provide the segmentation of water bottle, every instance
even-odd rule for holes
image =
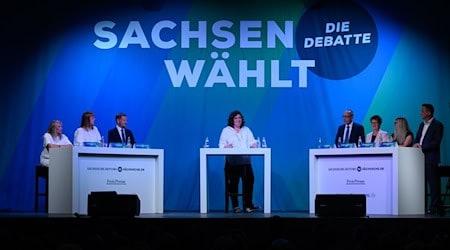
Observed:
[[[257,137],[257,146],[255,147],[260,148],[261,146],[261,142],[260,137]]]
[[[262,145],[261,143],[262,148],[267,148],[267,143],[265,137],[262,137]]]
[[[206,136],[203,147],[205,148],[209,148],[209,138],[207,137]]]
[[[105,147],[105,145],[104,136],[101,136],[100,145],[100,147]]]
[[[320,136],[318,139],[318,148],[322,148],[322,140]]]
[[[128,148],[132,148],[130,136],[129,138],[128,136],[127,141],[126,147]]]
[[[338,137],[338,141],[336,147],[339,148],[340,148],[342,140],[341,141],[341,137]]]
[[[358,142],[357,147],[361,147],[362,143],[362,139],[360,135],[358,138]]]

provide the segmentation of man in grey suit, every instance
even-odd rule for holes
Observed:
[[[426,104],[422,104],[421,112],[421,116],[424,122],[421,123],[417,132],[414,143],[414,147],[421,148],[425,158],[425,177],[430,193],[431,198],[429,207],[427,211],[427,214],[444,216],[445,212],[442,206],[441,195],[440,197],[441,189],[440,177],[438,174],[438,168],[440,161],[440,145],[443,137],[444,127],[441,122],[434,118],[434,108],[432,104],[424,103]]]

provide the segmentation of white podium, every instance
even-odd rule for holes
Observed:
[[[238,155],[258,155],[264,157],[264,213],[271,213],[271,148],[249,148],[245,149],[227,148],[200,148],[200,213],[207,213],[208,209],[207,192],[207,162],[208,156],[215,156]]]
[[[366,214],[395,215],[425,214],[425,188],[424,165],[424,156],[420,149],[408,147],[377,147],[373,148],[343,148],[321,149],[309,149],[309,195],[310,213],[315,213],[315,194],[366,194]]]
[[[119,194],[137,194],[140,200],[140,213],[163,213],[164,150],[160,149],[140,149],[92,147],[76,147],[53,150],[50,151],[49,182],[49,213],[72,213],[87,214],[87,205],[88,196],[91,192],[102,191],[115,191]]]

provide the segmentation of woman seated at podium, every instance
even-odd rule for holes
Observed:
[[[370,119],[372,130],[371,132],[366,135],[365,143],[374,143],[374,142],[378,145],[382,143],[383,142],[390,142],[389,135],[386,131],[381,130],[382,119],[379,115],[375,115],[370,118]]]
[[[51,121],[48,127],[47,131],[43,136],[43,149],[40,156],[40,164],[48,167],[49,163],[49,149],[51,148],[66,147],[71,147],[72,145],[71,141],[70,141],[66,135],[62,133],[63,128],[62,127],[62,122],[58,120],[54,120],[52,121]]]
[[[102,139],[102,138],[98,129],[94,124],[95,122],[95,117],[94,113],[90,111],[87,111],[82,114],[80,127],[76,129],[75,133],[74,134],[74,145],[78,146],[82,146],[84,142],[95,142],[100,143]]]
[[[402,117],[397,117],[395,120],[394,124],[395,128],[394,127],[394,132],[392,135],[392,139],[397,142],[398,146],[411,147],[413,144],[414,140],[412,131],[411,131],[406,118]]]

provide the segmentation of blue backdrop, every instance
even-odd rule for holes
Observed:
[[[112,1],[107,4],[70,1],[65,5],[53,3],[57,11],[50,11],[48,5],[13,6],[3,10],[2,23],[5,36],[1,43],[2,61],[0,75],[4,90],[4,103],[1,107],[4,121],[3,144],[0,161],[0,210],[29,211],[33,210],[34,172],[42,147],[42,136],[51,120],[63,120],[65,134],[73,141],[73,133],[80,124],[81,113],[88,110],[96,113],[96,124],[102,135],[115,126],[114,116],[118,111],[128,114],[128,127],[133,130],[137,141],[165,151],[164,207],[166,211],[199,211],[199,148],[208,136],[213,147],[217,146],[220,131],[226,124],[229,111],[239,109],[256,136],[265,137],[272,150],[272,211],[308,211],[308,149],[315,146],[319,137],[326,143],[332,143],[338,125],[342,123],[342,112],[349,107],[355,114],[355,121],[364,124],[367,133],[370,129],[369,117],[378,113],[383,119],[382,128],[392,134],[394,118],[405,115],[415,133],[421,120],[420,111],[422,103],[433,103],[436,109],[435,116],[447,126],[449,122],[449,43],[447,27],[443,24],[445,8],[439,4],[399,1],[356,1],[282,1],[263,1],[257,4],[233,3],[224,4],[201,1],[134,1],[127,3]],[[208,175],[209,189],[209,209],[223,209],[223,158],[211,159]],[[254,157],[255,177],[255,204],[263,204],[262,158]],[[449,163],[449,136],[446,132],[442,145],[442,163]],[[422,18],[427,12],[432,16],[426,20]]]

